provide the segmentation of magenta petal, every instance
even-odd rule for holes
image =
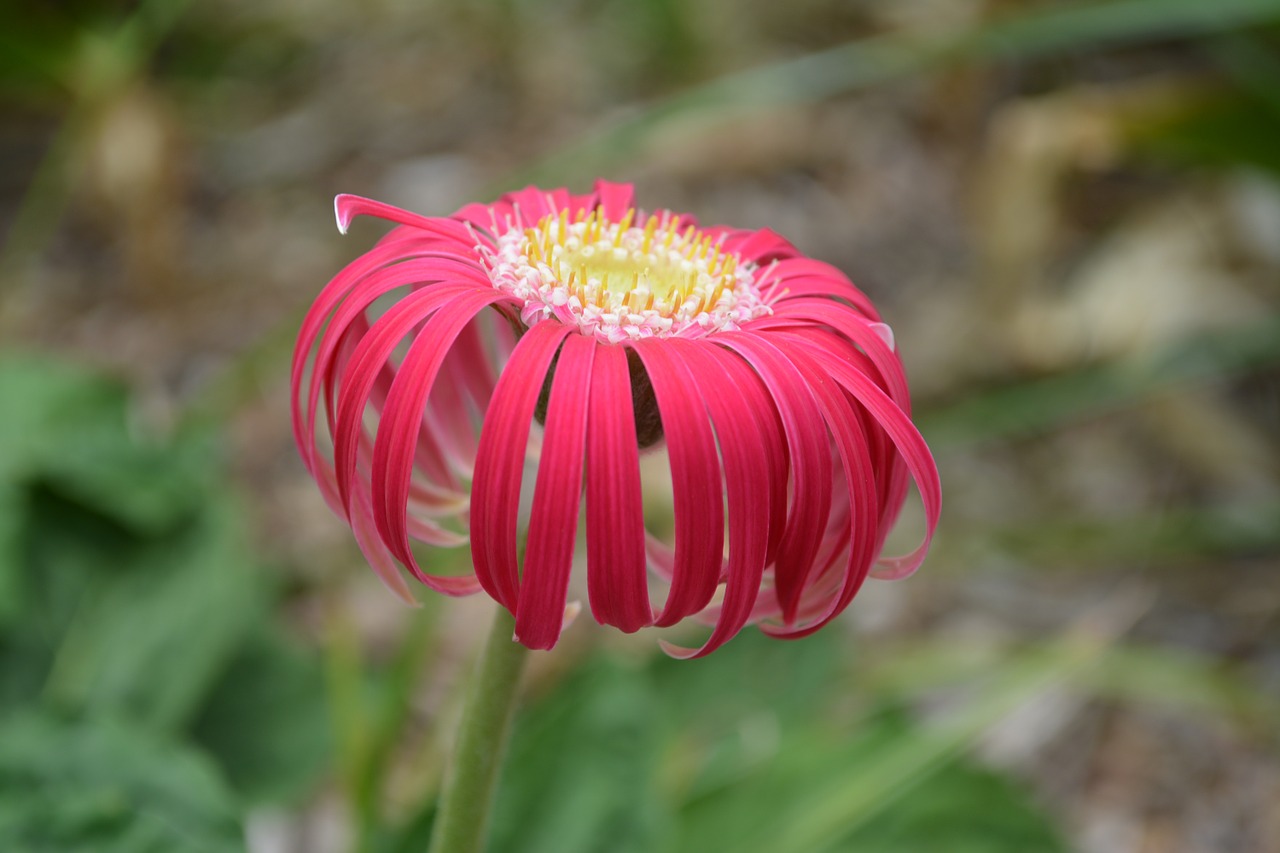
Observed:
[[[532,327],[519,341],[498,381],[483,422],[472,487],[471,529],[473,561],[479,581],[489,595],[515,613],[519,603],[519,581],[517,555],[517,526],[522,473],[532,419],[540,391],[560,344],[572,330],[556,322],[543,322]]]
[[[396,304],[372,326],[369,332],[362,338],[344,372],[337,407],[334,438],[335,473],[343,506],[349,506],[350,484],[355,476],[359,439],[364,433],[363,417],[376,381],[395,347],[415,326],[444,304],[467,291],[465,287],[439,286],[414,292]]]
[[[472,281],[481,286],[487,283],[474,261],[465,261],[450,253],[414,250],[406,257],[404,247],[391,250],[375,249],[350,264],[323,289],[305,317],[294,351],[291,374],[294,438],[309,469],[315,465],[316,453],[314,446],[315,425],[321,380],[332,373],[332,361],[338,341],[346,334],[351,325],[377,297],[398,287],[431,277]],[[309,356],[319,337],[322,347],[315,361],[304,411],[301,388]],[[403,269],[404,263],[386,269],[391,262],[428,257],[428,267]],[[334,313],[341,304],[346,310],[339,309],[341,316]],[[357,292],[360,298],[351,298]]]
[[[900,453],[920,492],[925,511],[926,529],[922,542],[910,553],[901,557],[881,558],[882,571],[874,572],[877,577],[898,578],[908,575],[919,566],[927,552],[940,516],[941,500],[941,486],[933,456],[912,422],[883,390],[865,375],[819,347],[805,343],[806,347],[840,384],[862,404],[887,434]]]
[[[555,645],[563,625],[567,590],[573,556],[581,494],[592,364],[597,346],[594,339],[574,334],[566,338],[556,363],[547,412],[542,451],[534,494],[516,620],[516,639],[531,649],[549,649]]]
[[[655,624],[662,626],[671,625],[704,608],[714,595],[721,574],[724,517],[721,477],[716,440],[694,378],[683,359],[676,358],[677,348],[671,346],[675,341],[650,339],[637,342],[633,348],[641,359],[652,384],[661,417],[670,463],[674,504],[675,554],[671,586],[667,601]]]
[[[390,389],[378,428],[373,457],[371,487],[374,497],[373,508],[376,527],[392,553],[424,583],[442,592],[450,592],[457,588],[456,578],[437,578],[424,572],[419,566],[409,546],[407,510],[414,460],[418,447],[424,406],[447,354],[457,337],[478,312],[502,297],[495,291],[462,294],[439,309],[423,325],[410,347]],[[478,588],[472,578],[467,590]]]
[[[778,284],[769,286],[780,300],[809,296],[847,299],[855,308],[873,320],[879,320],[879,314],[868,297],[839,269],[828,263],[804,257],[794,257],[780,260],[767,271],[767,280]]]
[[[830,300],[810,298],[785,302],[776,306],[774,317],[764,318],[760,325],[762,329],[775,324],[798,320],[822,326],[830,326],[864,351],[885,382],[885,386],[893,399],[906,414],[911,414],[910,399],[906,378],[900,358],[885,339],[885,333],[880,329],[884,324],[869,319],[841,304]]]
[[[600,207],[606,219],[615,222],[620,221],[626,213],[634,204],[634,190],[633,185],[608,182],[604,180],[597,180],[595,184],[595,191],[598,198]]]
[[[653,623],[646,576],[646,556],[641,483],[630,379],[625,348],[603,345],[597,348],[591,380],[587,441],[587,529],[589,601],[596,620],[629,633]]]
[[[468,237],[465,227],[451,219],[427,217],[407,211],[389,204],[350,194],[340,194],[335,197],[335,214],[339,230],[345,234],[353,220],[359,215],[368,215],[420,229],[429,233],[452,237],[461,241],[467,241]]]
[[[696,379],[714,423],[723,462],[728,508],[729,532],[729,567],[719,616],[709,639],[699,649],[683,649],[664,643],[667,653],[680,658],[700,657],[710,653],[737,634],[748,621],[759,593],[767,553],[771,502],[760,498],[773,492],[770,467],[760,450],[769,441],[747,395],[722,393],[726,387],[741,390],[758,381],[737,356],[701,342],[669,341],[665,345],[679,352],[679,357],[687,363]]]
[[[737,252],[745,259],[753,261],[763,266],[773,261],[794,257],[800,254],[792,243],[768,228],[763,228],[753,232],[749,232],[743,239],[727,241],[726,247]]]
[[[417,602],[406,583],[398,565],[376,532],[369,507],[365,501],[357,501],[352,509],[351,518],[352,530],[362,554],[384,585],[406,603],[417,605]]]
[[[753,367],[764,383],[783,422],[791,464],[791,505],[776,557],[775,576],[776,589],[785,621],[794,621],[801,593],[816,556],[831,508],[832,487],[831,462],[826,426],[804,378],[783,354],[762,336],[740,333],[731,333],[717,337],[717,341],[740,354]]]
[[[778,342],[804,378],[830,430],[842,468],[844,486],[848,489],[841,502],[850,515],[832,532],[830,526],[823,540],[824,551],[830,556],[818,558],[820,563],[829,564],[839,557],[841,549],[847,553],[842,578],[838,588],[809,591],[822,579],[810,577],[802,599],[807,605],[804,609],[811,618],[802,627],[777,629],[766,625],[761,630],[776,636],[798,638],[816,631],[845,609],[865,579],[878,546],[877,527],[880,515],[874,483],[875,474],[866,437],[859,418],[842,390],[803,348],[784,338]]]
[[[517,223],[523,227],[531,227],[548,215],[559,212],[554,199],[546,190],[531,185],[521,189],[507,193],[502,198],[516,213]],[[568,198],[567,191],[560,190],[567,204]]]

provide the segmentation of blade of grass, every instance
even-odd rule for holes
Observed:
[[[829,849],[891,804],[897,798],[968,749],[1002,721],[1062,684],[1072,681],[1101,658],[1110,644],[1133,624],[1150,605],[1150,593],[1136,588],[1116,593],[1106,604],[1088,614],[1042,654],[1016,657],[996,669],[970,702],[950,712],[945,722],[915,737],[904,739],[866,763],[850,768],[850,772],[828,788],[812,791],[803,808],[792,813],[775,835],[757,848],[775,853],[815,853]]]
[[[1041,432],[1063,424],[1129,406],[1152,394],[1178,386],[1233,377],[1280,363],[1280,317],[1272,317],[1251,327],[1206,335],[1176,345],[1154,356],[1086,367],[1069,373],[987,391],[969,393],[962,402],[918,414],[917,422],[933,449],[1012,439]]]
[[[1072,571],[1095,570],[1159,558],[1162,563],[1220,558],[1243,557],[1273,553],[1280,549],[1280,502],[1249,502],[1209,506],[1174,506],[1152,511],[1103,518],[1095,517],[1056,518],[980,531],[962,539],[959,548],[1005,553],[1028,565],[1050,570],[1068,565]]]

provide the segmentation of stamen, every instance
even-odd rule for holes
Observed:
[[[571,213],[565,208],[545,216],[535,227],[519,227],[520,214],[497,239],[497,249],[482,253],[494,286],[523,300],[521,315],[529,323],[550,317],[579,326],[582,331],[610,344],[629,338],[676,335],[692,337],[739,328],[743,323],[772,312],[757,283],[765,281],[756,265],[723,248],[725,235],[706,234],[671,213],[640,217],[632,207],[616,222],[610,222],[599,208]],[[633,225],[643,219],[643,227]]]

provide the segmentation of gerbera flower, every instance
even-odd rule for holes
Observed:
[[[667,649],[680,656],[706,655],[752,622],[773,636],[796,637],[812,633],[845,609],[867,577],[905,577],[923,560],[938,517],[941,493],[932,455],[911,422],[908,388],[891,333],[865,295],[841,273],[771,232],[700,226],[689,214],[636,209],[631,186],[599,182],[589,195],[530,188],[435,219],[348,194],[335,199],[340,231],[361,214],[398,224],[376,247],[343,269],[321,293],[303,323],[292,362],[294,436],[304,461],[333,510],[348,521],[367,560],[391,589],[412,601],[401,567],[432,589],[452,596],[484,591],[514,615],[517,640],[531,648],[551,648],[561,634],[585,482],[586,586],[592,615],[626,632],[698,616],[713,626],[700,649]],[[674,545],[667,545],[644,528],[640,454],[661,445],[669,457],[674,513]],[[920,547],[902,558],[878,558],[908,491],[909,476],[918,484],[927,527]],[[445,577],[425,570],[411,547],[414,540],[436,546],[471,545],[473,573]],[[523,474],[529,444],[540,445],[525,538],[520,535]]]

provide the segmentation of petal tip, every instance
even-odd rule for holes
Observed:
[[[334,199],[334,210],[337,227],[340,233],[344,235],[348,232],[350,224],[353,218],[348,206],[349,201],[354,197],[348,194],[337,194]]]
[[[889,325],[882,322],[870,323],[870,328],[881,338],[891,352],[896,350],[895,339],[893,331]]]

